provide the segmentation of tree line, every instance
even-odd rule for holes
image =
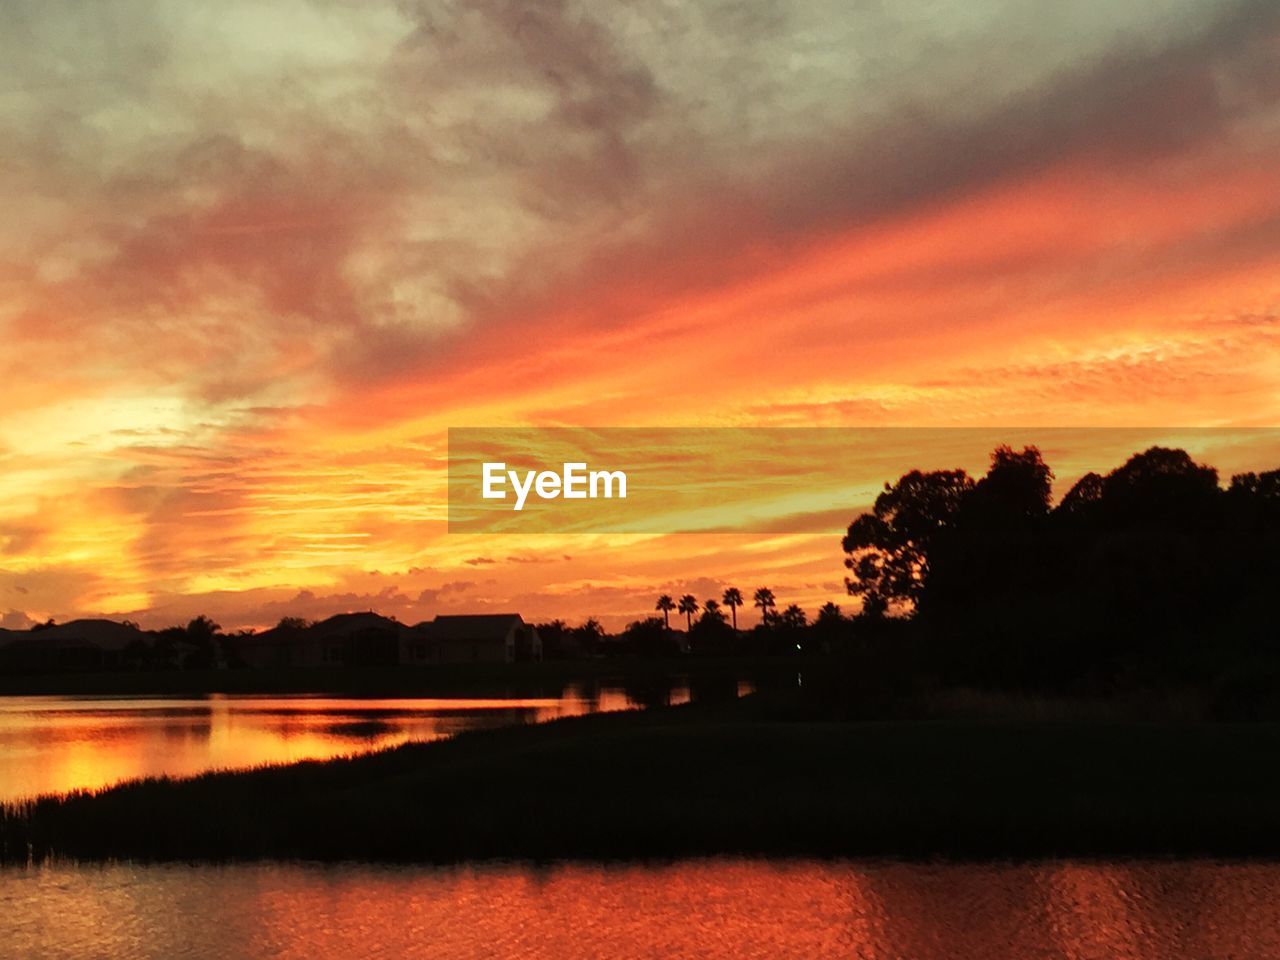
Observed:
[[[1054,502],[1054,473],[1037,447],[994,449],[985,475],[975,477],[960,469],[912,470],[884,486],[869,510],[855,517],[841,540],[848,593],[857,601],[856,615],[846,616],[836,603],[826,603],[812,620],[798,603],[781,606],[772,588],[758,587],[750,597],[761,618],[751,629],[740,629],[739,610],[748,606],[746,593],[730,584],[716,597],[659,595],[652,612],[611,636],[593,617],[574,627],[560,620],[537,624],[548,659],[624,655],[840,654],[861,675],[948,686],[1007,687],[1095,695],[1144,689],[1211,688],[1221,702],[1280,704],[1280,615],[1275,598],[1280,576],[1280,470],[1236,474],[1223,484],[1217,470],[1183,450],[1157,446],[1133,455],[1109,473],[1086,473]],[[210,667],[219,656],[233,665],[236,640],[206,616],[186,625],[148,634],[123,652],[123,667]],[[308,622],[285,617],[280,628],[304,629]],[[685,617],[684,631],[671,630],[671,614]]]
[[[1222,485],[1217,470],[1182,450],[1156,446],[1135,455],[1107,474],[1086,473],[1055,503],[1052,497],[1053,472],[1037,447],[1000,447],[992,453],[986,474],[976,479],[959,469],[908,472],[884,488],[869,511],[854,519],[843,539],[848,592],[860,600],[863,617],[909,619],[931,667],[953,682],[1002,683],[1096,691],[1197,682],[1232,671],[1280,670],[1280,623],[1275,598],[1280,575],[1280,470],[1238,474]]]
[[[693,594],[685,594],[677,600],[666,593],[658,597],[654,609],[663,614],[664,628],[670,629],[670,613],[674,611],[686,616],[686,631],[693,631],[693,617],[701,611],[700,623],[717,624],[730,624],[733,631],[738,631],[737,610],[745,604],[743,593],[736,587],[726,587],[719,600],[710,598],[700,603]],[[778,604],[774,593],[769,587],[760,587],[753,593],[753,606],[761,611],[761,624],[765,626],[779,625],[804,626],[807,621],[807,613],[797,604],[791,604],[781,611],[777,610]],[[727,607],[731,612],[727,618],[723,611]]]

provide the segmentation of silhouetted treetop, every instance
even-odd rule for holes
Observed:
[[[1067,491],[1056,510],[1051,510],[1052,472],[1037,448],[998,447],[992,454],[989,472],[975,483],[962,470],[912,471],[886,486],[869,512],[854,519],[842,541],[849,593],[862,597],[864,612],[934,608],[936,612],[1024,603],[1028,596],[1052,594],[1065,605],[1070,584],[1078,603],[1155,610],[1166,592],[1169,610],[1212,603],[1200,586],[1217,576],[1224,560],[1249,540],[1255,546],[1239,556],[1259,556],[1260,534],[1242,529],[1259,518],[1267,502],[1280,502],[1280,470],[1234,476],[1229,492],[1219,488],[1217,470],[1196,461],[1187,451],[1156,446],[1134,455],[1108,474],[1086,473]]]
[[[1103,479],[1101,500],[1111,512],[1129,513],[1131,519],[1145,518],[1167,521],[1202,508],[1220,493],[1216,469],[1196,463],[1186,451],[1153,446],[1146,451],[1135,455]]]
[[[838,623],[843,621],[844,619],[840,606],[828,600],[819,610],[816,618],[815,623],[820,624]]]
[[[1280,470],[1237,474],[1224,491],[1217,471],[1183,450],[1156,446],[1132,456],[1108,474],[1085,473],[1050,510],[1051,471],[1036,448],[997,448],[987,475],[973,483],[962,471],[911,471],[884,489],[870,511],[854,519],[842,541],[849,592],[862,598],[864,617],[891,610],[914,614],[917,626],[937,647],[935,667],[959,683],[1003,682],[1096,690],[1146,682],[1154,675],[1177,675],[1180,683],[1204,683],[1204,671],[1238,648],[1256,655],[1276,656],[1275,584],[1280,581]]]
[[[1056,512],[1064,514],[1079,514],[1087,511],[1101,500],[1103,494],[1104,478],[1096,472],[1088,472],[1078,479],[1063,497],[1057,507]]]
[[[1227,493],[1237,496],[1247,496],[1259,501],[1280,503],[1280,469],[1261,473],[1246,473],[1233,476]]]
[[[916,603],[928,578],[931,548],[935,539],[949,528],[975,483],[964,470],[924,472],[913,470],[885,488],[875,501],[872,511],[854,519],[841,543],[847,556],[846,566],[854,575],[845,581],[850,593],[861,596],[874,607],[903,602]]]
[[[983,522],[1005,522],[1044,516],[1048,513],[1051,501],[1051,487],[1054,476],[1037,447],[1027,447],[1018,453],[1005,444],[993,451],[989,471],[964,498],[965,510],[982,515],[974,518]]]
[[[797,629],[804,627],[807,623],[807,617],[803,609],[797,604],[789,604],[779,616],[780,623],[783,627]]]

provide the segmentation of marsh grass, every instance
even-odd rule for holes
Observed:
[[[643,859],[714,855],[1006,858],[1057,856],[1280,856],[1280,778],[1273,760],[1280,748],[1280,725],[1120,720],[984,720],[841,722],[772,720],[766,698],[742,702],[573,718],[536,726],[469,732],[449,741],[411,745],[353,758],[171,780],[160,779],[8,806],[0,815],[0,849],[8,862],[48,859],[220,860],[261,858],[444,862],[481,859]]]

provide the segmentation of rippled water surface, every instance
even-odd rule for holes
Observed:
[[[945,866],[741,862],[712,860],[663,866],[429,869],[299,865],[50,867],[0,870],[0,955],[18,958],[367,958],[663,958],[878,958],[882,960],[1094,960],[1200,960],[1280,957],[1280,867],[1202,863]]]

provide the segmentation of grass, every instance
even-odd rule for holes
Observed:
[[[469,733],[448,742],[410,745],[365,757],[176,780],[152,780],[10,808],[0,820],[0,855],[12,862],[33,858],[199,860],[266,858],[443,862],[495,858],[665,858],[714,854],[978,858],[1177,856],[1280,857],[1280,724],[1009,721],[779,722],[756,697],[748,701],[576,718],[538,726]]]

